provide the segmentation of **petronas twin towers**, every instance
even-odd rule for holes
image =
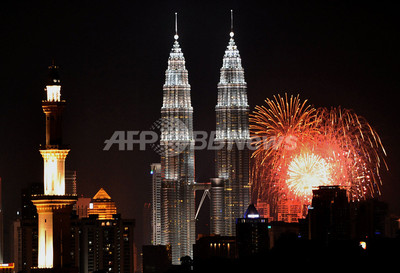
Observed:
[[[178,264],[181,257],[186,255],[192,256],[192,246],[195,242],[195,203],[194,194],[195,174],[193,124],[193,109],[191,105],[190,92],[190,86],[188,80],[188,72],[185,66],[185,60],[178,41],[178,35],[175,34],[175,41],[168,60],[168,67],[165,75],[166,77],[163,89],[163,105],[161,109],[161,116],[162,120],[160,145],[161,147],[161,175],[162,179],[161,192],[162,211],[161,232],[161,244],[166,245],[171,245],[172,249],[172,259],[173,263]]]
[[[168,67],[165,74],[165,83],[163,87],[163,104],[161,110],[162,125],[161,130],[161,239],[160,244],[171,246],[173,264],[179,264],[179,259],[183,256],[192,256],[195,242],[195,159],[194,153],[195,143],[193,128],[193,109],[191,103],[190,92],[191,88],[188,79],[188,72],[185,66],[185,59],[179,44],[176,23],[176,13],[175,16],[175,40],[168,61]],[[213,231],[222,235],[231,236],[235,235],[235,220],[242,216],[250,201],[249,170],[249,151],[247,145],[250,140],[248,119],[249,109],[247,98],[247,87],[244,77],[244,71],[241,64],[241,59],[233,38],[234,34],[231,30],[229,43],[225,52],[218,88],[218,99],[216,107],[216,137],[214,142],[218,148],[216,152],[216,176],[223,181],[224,189],[219,201],[223,204],[218,219],[214,219],[217,224],[210,224],[215,227]]]

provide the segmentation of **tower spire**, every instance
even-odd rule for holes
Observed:
[[[234,36],[233,27],[233,10],[230,10],[231,16],[230,14],[231,18],[231,28],[230,31],[231,29],[230,33],[230,37],[233,37]]]
[[[178,40],[179,36],[178,34],[177,21],[177,12],[175,12],[175,32],[174,39],[177,40]]]

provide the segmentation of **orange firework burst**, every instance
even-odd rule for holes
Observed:
[[[286,184],[288,191],[296,196],[301,196],[301,198],[307,202],[310,202],[312,195],[312,189],[321,185],[328,185],[332,184],[331,172],[331,168],[330,164],[326,162],[326,160],[319,156],[312,153],[301,153],[293,158],[290,163],[288,167],[287,175]]]
[[[385,161],[386,153],[378,134],[367,121],[364,117],[358,115],[352,110],[339,108],[330,109],[322,108],[318,109],[317,113],[318,117],[318,127],[321,133],[318,143],[319,149],[322,154],[332,162],[335,167],[335,177],[337,185],[347,185],[352,200],[358,201],[377,194],[380,195],[382,182],[380,175],[380,170],[383,166],[388,169],[387,165]]]
[[[274,100],[266,99],[267,107],[263,106],[256,106],[253,114],[250,118],[253,143],[257,148],[251,157],[262,157],[261,164],[267,159],[275,156],[276,152],[283,152],[287,150],[288,145],[292,146],[296,144],[298,140],[303,140],[312,136],[315,132],[314,128],[316,123],[315,117],[316,109],[306,104],[307,100],[303,102],[300,101],[299,96],[295,97],[291,96],[289,99],[286,93],[284,97],[279,96],[274,96]]]
[[[355,201],[380,194],[380,187],[382,183],[379,171],[383,164],[387,168],[384,158],[386,154],[378,134],[363,117],[359,116],[351,110],[338,108],[327,109],[323,108],[315,109],[305,101],[301,101],[298,96],[289,98],[285,93],[285,97],[275,96],[273,100],[266,99],[266,106],[256,106],[255,110],[250,117],[250,126],[253,142],[256,149],[252,155],[252,181],[253,197],[261,199],[270,204],[273,210],[278,199],[292,198],[309,204],[312,193],[312,188],[321,185],[339,185],[347,188],[351,199]]]
[[[298,96],[289,98],[286,93],[284,97],[279,96],[274,96],[274,100],[265,99],[267,106],[256,106],[255,110],[250,117],[250,127],[252,138],[252,142],[255,146],[256,150],[252,153],[252,188],[254,197],[260,197],[270,203],[273,209],[276,199],[281,198],[285,192],[282,192],[283,184],[289,159],[301,149],[304,143],[310,142],[318,133],[315,126],[318,122],[316,119],[316,109],[306,103],[307,101],[302,102]]]

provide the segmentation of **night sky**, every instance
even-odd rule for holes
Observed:
[[[174,27],[174,12],[178,12],[179,41],[186,59],[194,111],[194,130],[215,131],[215,109],[219,76],[223,55],[229,39],[230,23],[230,9],[234,10],[235,40],[241,55],[247,83],[250,109],[276,94],[298,94],[316,107],[340,106],[353,109],[358,114],[364,116],[379,133],[388,155],[389,172],[383,171],[383,199],[394,213],[400,214],[400,192],[399,97],[399,47],[398,6],[380,2],[373,4],[352,4],[336,1],[324,3],[298,1],[261,5],[256,2],[246,1],[171,1],[13,1],[11,5],[3,3],[0,12],[1,54],[0,93],[0,174],[3,185],[3,203],[7,228],[20,206],[20,191],[31,183],[43,181],[43,161],[38,149],[45,141],[45,121],[41,106],[49,66],[53,58],[60,67],[62,86],[62,98],[68,101],[64,113],[64,142],[70,145],[71,151],[66,160],[66,170],[77,170],[79,195],[93,197],[99,188],[103,187],[115,201],[124,218],[137,218],[137,237],[141,236],[143,203],[150,201],[151,179],[149,165],[160,161],[159,156],[149,148],[140,152],[137,145],[133,151],[119,151],[115,145],[110,151],[103,151],[105,141],[116,131],[148,130],[160,116],[164,78],[169,53],[173,43]],[[196,151],[196,181],[203,182],[214,176],[214,151]]]

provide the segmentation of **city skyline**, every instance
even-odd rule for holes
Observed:
[[[115,25],[109,26],[94,14],[93,18],[109,35],[117,25],[127,28],[105,44],[111,45],[119,39],[128,43],[119,46],[121,54],[101,46],[101,40],[107,37],[96,32],[87,40],[94,48],[76,44],[85,33],[76,22],[77,34],[67,31],[68,20],[57,22],[63,31],[56,31],[57,24],[36,29],[40,38],[30,36],[23,28],[24,24],[18,25],[16,33],[7,33],[10,42],[16,41],[17,50],[24,38],[33,43],[32,48],[13,59],[6,59],[5,79],[1,103],[5,113],[2,120],[4,129],[3,143],[9,143],[14,140],[21,144],[19,150],[3,147],[1,152],[8,157],[1,159],[1,167],[4,192],[19,196],[20,190],[31,182],[42,182],[42,161],[37,149],[44,139],[44,126],[40,103],[44,96],[43,87],[47,73],[46,69],[52,58],[60,66],[63,83],[63,95],[68,101],[64,124],[66,143],[70,144],[72,149],[67,162],[67,169],[77,170],[77,192],[91,197],[97,189],[104,186],[120,207],[124,216],[140,220],[144,199],[150,200],[151,179],[149,165],[157,160],[158,155],[152,151],[103,151],[104,141],[109,138],[115,130],[147,130],[158,118],[161,105],[163,73],[173,30],[173,12],[179,12],[183,32],[180,36],[189,68],[193,107],[197,110],[194,115],[194,128],[211,131],[214,125],[212,111],[215,106],[221,55],[225,47],[229,31],[229,9],[235,9],[235,23],[236,42],[241,50],[249,89],[250,112],[267,97],[285,92],[297,94],[315,104],[330,106],[342,105],[354,109],[369,120],[379,133],[388,152],[389,172],[384,174],[383,198],[398,212],[399,205],[395,200],[399,187],[396,183],[399,177],[395,165],[398,148],[395,137],[399,127],[391,118],[395,116],[394,102],[390,98],[390,93],[374,89],[395,90],[396,82],[391,74],[395,61],[386,59],[378,61],[378,56],[392,53],[373,50],[393,46],[384,42],[392,41],[390,28],[385,30],[387,35],[378,34],[391,18],[373,23],[364,18],[364,23],[369,21],[370,30],[364,30],[360,23],[339,31],[335,28],[344,24],[333,20],[333,11],[329,12],[324,25],[340,38],[334,39],[325,33],[321,33],[322,27],[311,26],[304,21],[305,15],[297,15],[302,24],[295,26],[304,32],[297,37],[293,28],[294,19],[284,22],[283,6],[279,9],[281,17],[268,11],[260,11],[237,3],[230,7],[216,7],[214,12],[206,13],[213,20],[201,22],[204,15],[190,18],[194,11],[187,6],[166,11],[157,10],[158,17],[145,20],[137,35],[135,29],[141,21],[137,18],[130,18],[137,23],[127,26],[128,14]],[[215,173],[212,164],[197,163],[213,159],[213,151],[200,151],[195,154],[203,160],[196,160],[196,176],[199,182],[204,182]],[[4,206],[7,217],[12,219],[19,203],[4,197]],[[152,46],[141,56],[134,50],[140,50],[150,42],[162,41],[162,45]],[[85,20],[77,14],[77,21],[94,30],[98,28]],[[364,36],[370,31],[380,35],[380,41]],[[340,18],[346,22],[355,22],[342,11]],[[207,59],[196,51],[207,46]],[[65,16],[76,9],[65,4]],[[27,173],[16,173],[16,161]],[[143,61],[151,60],[144,67],[148,74],[142,72]],[[21,16],[27,12],[23,6],[21,11],[14,11]],[[154,31],[150,36],[144,36],[148,31],[144,25]],[[144,94],[146,86],[153,91],[151,95]],[[77,55],[71,57],[68,48],[72,48]],[[313,13],[309,20],[322,19]],[[30,55],[36,49],[39,53],[35,58]],[[46,36],[51,41],[41,49],[45,41]],[[289,45],[292,40],[298,38],[298,44]],[[13,52],[7,43],[5,52]],[[372,51],[371,59],[362,59]],[[103,67],[99,66],[101,60],[107,60]],[[67,41],[67,47],[62,47],[62,41]],[[138,115],[146,109],[145,117]],[[320,65],[320,57],[327,61]],[[38,8],[35,13],[46,13]],[[147,15],[151,14],[151,9],[147,7]],[[362,15],[351,9],[356,14],[362,19]],[[102,13],[106,7],[98,7]],[[348,48],[344,44],[354,42]],[[87,51],[79,52],[80,46]],[[297,14],[289,9],[288,14]],[[18,33],[26,33],[19,38]],[[55,6],[46,8],[51,11]],[[309,68],[303,72],[302,67]]]

